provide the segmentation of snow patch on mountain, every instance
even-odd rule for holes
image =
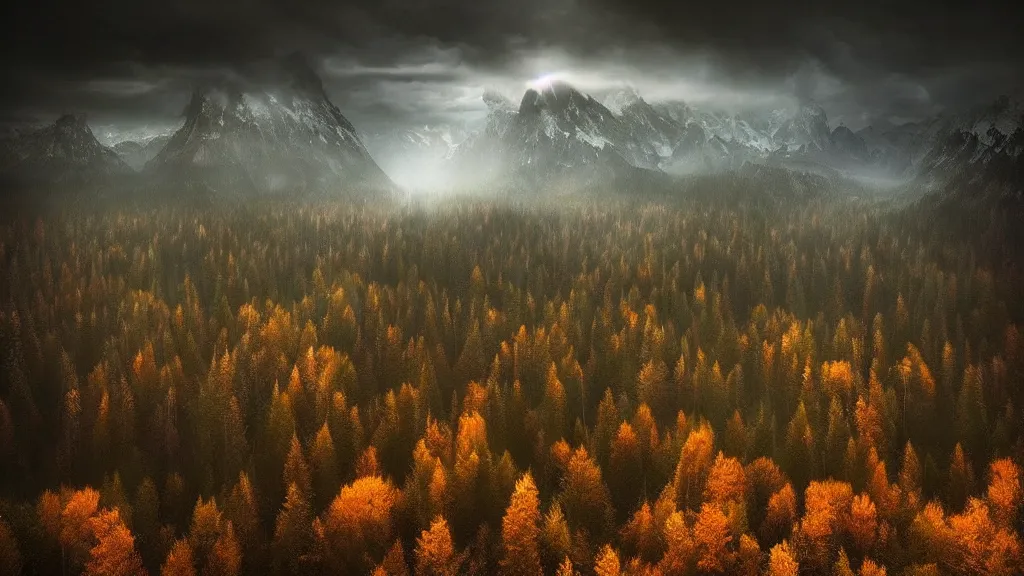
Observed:
[[[622,115],[624,109],[636,103],[642,99],[639,93],[633,86],[627,86],[614,91],[603,99],[602,103],[608,110],[617,115]]]

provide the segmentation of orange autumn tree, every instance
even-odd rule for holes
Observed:
[[[689,433],[682,448],[673,479],[673,484],[675,488],[677,505],[683,508],[695,508],[702,496],[705,488],[705,483],[714,458],[714,434],[710,426],[704,424]]]
[[[620,532],[625,552],[630,552],[644,561],[653,564],[657,562],[663,555],[663,538],[652,509],[648,502],[644,502],[634,514]]]
[[[643,478],[643,465],[640,441],[631,424],[624,421],[620,425],[617,433],[611,444],[611,450],[608,470],[610,492],[618,512],[622,515],[635,508],[639,500],[644,487]]]
[[[560,558],[565,559],[572,551],[572,544],[569,527],[566,521],[560,505],[556,500],[549,508],[543,519],[539,539],[543,565],[546,571],[551,571],[557,568],[561,562]]]
[[[373,566],[366,561],[382,557],[391,539],[393,531],[393,515],[400,504],[401,494],[389,481],[377,476],[365,476],[343,487],[317,525],[314,525],[314,531],[322,542],[321,547],[326,551],[324,560],[329,569],[344,572],[368,570]]]
[[[120,517],[119,512],[115,510],[102,510],[96,515],[89,519],[89,528],[96,542],[89,553],[89,559],[86,564],[84,574],[90,576],[137,576],[146,574],[141,558],[135,549],[134,537]]]
[[[1010,459],[1004,458],[995,461],[990,464],[990,481],[986,493],[986,498],[995,521],[998,525],[1012,531],[1020,514],[1022,503],[1022,483],[1020,467]]]
[[[84,565],[91,546],[93,531],[89,521],[99,512],[100,493],[90,488],[71,492],[67,497],[44,493],[40,502],[39,509],[42,522],[51,530],[55,530],[63,552],[66,553],[72,565]],[[61,511],[61,499],[66,501]],[[51,514],[59,510],[55,517]]]
[[[766,515],[760,529],[761,543],[774,545],[789,537],[792,531],[794,523],[797,517],[797,508],[796,495],[791,484],[787,483],[769,498]]]
[[[706,501],[722,504],[729,502],[745,502],[746,494],[746,475],[742,465],[738,459],[726,457],[720,450],[709,472],[704,495]]]
[[[443,517],[438,516],[433,520],[429,529],[423,531],[417,539],[415,552],[416,562],[415,572],[417,576],[456,576],[463,560],[455,551],[450,531],[446,522]]]
[[[191,547],[186,539],[182,539],[176,541],[172,547],[164,563],[161,568],[161,576],[196,576],[195,562]]]
[[[598,553],[595,561],[594,570],[595,576],[620,576],[622,573],[621,562],[617,553],[611,546],[606,544]]]
[[[730,532],[729,520],[718,506],[710,503],[703,505],[693,527],[693,539],[698,569],[704,572],[717,573],[727,573],[731,567],[734,555],[729,545],[733,538]]]
[[[878,518],[875,504],[868,495],[863,493],[854,497],[851,502],[846,531],[849,536],[852,545],[852,549],[862,556],[868,554],[875,542],[878,528]]]
[[[507,575],[533,575],[541,573],[541,566],[538,545],[540,515],[538,493],[531,474],[527,471],[517,482],[509,505],[502,521],[502,557],[500,563],[501,573]]]
[[[823,570],[831,566],[834,561],[833,556],[838,548],[837,541],[844,527],[848,525],[849,513],[853,499],[852,487],[847,483],[829,480],[825,481],[812,481],[805,492],[805,513],[794,533],[793,544],[801,564],[808,568]]]
[[[613,520],[613,514],[609,491],[602,478],[601,470],[583,447],[578,447],[572,454],[568,463],[559,499],[567,521],[571,529],[585,529],[592,538],[600,538],[607,532]]]
[[[666,551],[658,567],[667,576],[682,576],[689,573],[696,562],[695,553],[695,545],[691,531],[684,520],[683,515],[676,511],[671,514],[667,519],[664,526],[664,536],[666,543]]]
[[[783,541],[775,546],[770,550],[768,568],[765,576],[797,576],[799,572],[799,565],[795,558],[793,553],[790,548],[788,541]]]

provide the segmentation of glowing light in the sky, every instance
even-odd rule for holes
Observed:
[[[552,83],[559,79],[561,75],[557,73],[548,73],[534,79],[527,83],[527,87],[537,90],[543,90],[551,87]]]

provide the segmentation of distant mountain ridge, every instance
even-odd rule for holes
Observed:
[[[95,138],[83,116],[64,116],[48,127],[16,133],[0,139],[0,176],[9,181],[67,183],[104,181],[141,171],[139,182],[162,182],[170,189],[195,190],[213,194],[324,193],[355,189],[393,191],[392,173],[408,188],[431,186],[537,188],[583,188],[600,184],[633,186],[665,181],[664,176],[741,169],[745,164],[766,165],[830,177],[865,172],[896,180],[914,179],[931,187],[951,180],[1020,189],[1024,176],[1021,159],[1024,148],[1024,107],[1019,101],[1004,97],[980,107],[898,125],[882,122],[854,131],[843,125],[831,126],[824,110],[810,101],[790,109],[731,114],[701,109],[682,101],[649,102],[631,86],[595,97],[563,81],[543,82],[525,90],[517,103],[490,89],[481,95],[488,114],[475,128],[453,125],[425,125],[361,135],[328,97],[318,74],[299,56],[276,62],[271,80],[262,84],[227,79],[196,89],[184,111],[182,126],[171,135],[105,147]]]
[[[154,158],[167,144],[170,140],[173,134],[162,134],[148,138],[136,140],[126,140],[119,142],[111,147],[130,167],[137,171],[142,170],[148,162]]]
[[[831,127],[824,109],[809,101],[793,109],[734,115],[701,110],[680,101],[649,103],[631,86],[606,94],[600,101],[561,81],[526,90],[518,109],[495,95],[487,95],[489,114],[486,127],[471,135],[455,149],[453,170],[458,171],[459,161],[473,169],[473,160],[486,156],[502,158],[498,169],[493,158],[487,170],[497,178],[511,174],[529,175],[531,181],[543,181],[566,169],[595,168],[616,171],[626,168],[681,174],[739,168],[746,163],[760,163],[830,176],[869,173],[893,180],[913,178],[943,172],[968,171],[991,164],[989,158],[1001,159],[993,164],[1008,173],[1021,153],[1022,105],[1005,97],[989,105],[959,114],[944,115],[916,123],[870,126],[856,132],[842,125]],[[960,133],[974,135],[956,147],[955,136]]]
[[[58,118],[53,124],[13,136],[0,143],[0,177],[7,181],[26,185],[91,184],[132,173],[131,169],[113,150],[101,145],[87,124],[85,115],[66,114]]]

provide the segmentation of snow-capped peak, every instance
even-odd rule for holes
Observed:
[[[323,189],[333,183],[371,184],[375,187],[388,187],[390,183],[368,154],[352,125],[329,100],[316,73],[302,58],[294,55],[285,59],[274,73],[290,81],[264,88],[227,80],[195,92],[185,111],[185,122],[166,146],[148,165],[152,170],[175,174],[218,171],[218,178],[227,178],[226,184],[248,183],[258,190]]]

